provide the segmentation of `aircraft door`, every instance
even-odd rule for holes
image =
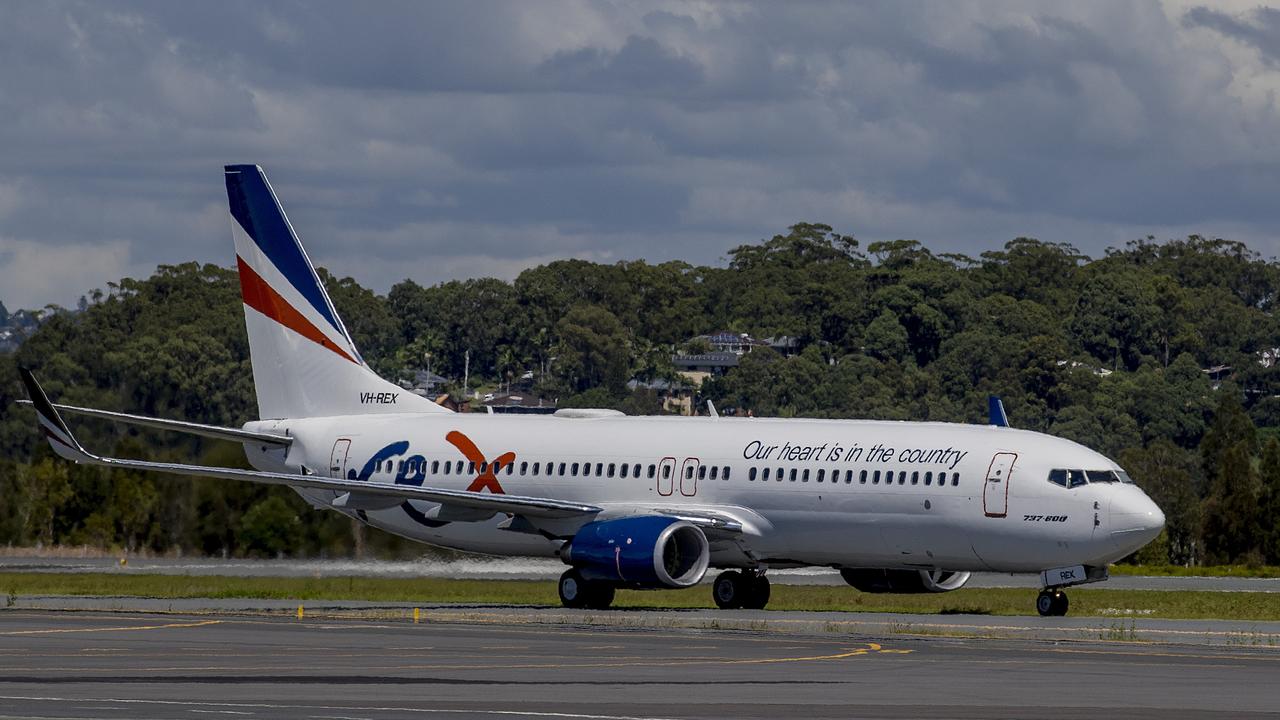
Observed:
[[[345,478],[346,468],[351,440],[346,438],[339,438],[334,445],[331,454],[331,458],[329,466],[330,476],[336,478]]]
[[[680,490],[682,495],[691,497],[696,495],[698,475],[700,468],[700,460],[697,458],[685,458],[680,475]]]
[[[660,462],[658,468],[658,476],[656,482],[656,487],[659,495],[666,496],[672,495],[674,491],[675,461],[675,457],[665,457]]]
[[[993,458],[986,476],[983,491],[983,503],[985,515],[989,517],[1005,517],[1007,513],[1008,487],[1014,463],[1017,457],[1016,453],[997,453]]]

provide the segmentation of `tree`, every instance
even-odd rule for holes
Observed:
[[[239,524],[239,530],[244,547],[248,552],[272,557],[283,555],[296,547],[301,524],[297,513],[278,496],[273,495],[255,504],[244,515]]]
[[[1230,446],[1219,455],[1219,464],[1211,494],[1205,506],[1204,535],[1207,560],[1214,563],[1230,563],[1255,560],[1253,556],[1259,552],[1260,528],[1258,509],[1260,483],[1257,471],[1253,467],[1247,441],[1240,441]]]
[[[1260,533],[1260,542],[1265,561],[1271,565],[1280,565],[1280,439],[1272,436],[1264,447],[1259,468],[1261,483],[1258,516],[1261,522]]]
[[[886,309],[867,326],[864,335],[864,340],[867,353],[882,360],[894,360],[901,361],[909,350],[908,334],[906,330],[890,310]]]
[[[22,487],[22,503],[25,531],[28,536],[45,545],[51,545],[56,541],[55,521],[63,504],[73,495],[69,477],[69,468],[66,462],[47,457],[19,474]]]
[[[573,307],[556,325],[556,332],[560,339],[556,347],[557,355],[552,371],[574,392],[583,392],[593,387],[600,386],[613,396],[620,396],[625,388],[630,361],[629,338],[625,328],[611,312],[598,306],[582,305]]]
[[[1164,531],[1166,556],[1161,562],[1187,566],[1196,564],[1201,556],[1200,537],[1201,510],[1193,474],[1198,467],[1197,457],[1191,451],[1180,448],[1167,438],[1160,438],[1144,448],[1130,447],[1121,452],[1118,459],[1137,483],[1163,511],[1166,517],[1166,526]]]

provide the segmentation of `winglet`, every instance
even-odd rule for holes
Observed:
[[[1001,398],[995,395],[988,396],[989,424],[998,427],[1008,427],[1009,425],[1006,413]]]
[[[19,368],[19,372],[38,417],[39,423],[53,450],[62,457],[78,462],[92,459],[91,455],[78,443],[36,380],[31,370],[27,368]]]

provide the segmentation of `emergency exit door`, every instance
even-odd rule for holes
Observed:
[[[1014,463],[1017,457],[1016,453],[997,453],[993,458],[988,470],[984,484],[983,494],[984,512],[987,517],[1005,517],[1007,513],[1009,483]]]
[[[343,438],[337,440],[334,445],[331,454],[331,459],[329,467],[330,476],[336,478],[345,478],[346,467],[351,441],[350,439]]]

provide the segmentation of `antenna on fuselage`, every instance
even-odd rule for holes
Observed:
[[[1008,420],[1001,398],[995,395],[988,396],[989,424],[998,427],[1009,427]]]

